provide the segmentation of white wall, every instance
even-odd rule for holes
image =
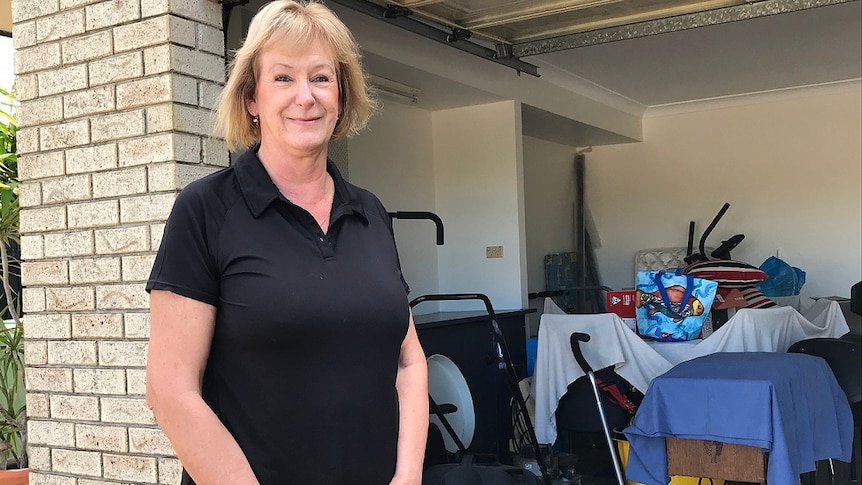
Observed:
[[[370,190],[381,199],[388,211],[436,211],[431,112],[388,101],[384,99],[382,111],[374,116],[366,130],[348,142],[349,152],[350,182]],[[435,226],[431,221],[395,219],[393,225],[403,272],[408,283],[411,287],[411,298],[419,295],[438,292],[437,248]],[[416,308],[419,314],[437,309],[436,305],[428,303]]]
[[[726,200],[732,205],[706,243],[715,247],[735,233],[745,234],[745,240],[731,253],[733,258],[758,265],[780,248],[785,261],[806,271],[808,280],[801,293],[810,296],[849,296],[849,289],[862,275],[862,119],[862,85],[857,82],[654,110],[644,120],[644,142],[596,148],[587,157],[587,197],[603,243],[597,254],[604,283],[615,288],[633,286],[633,256],[637,249],[687,245],[688,220],[696,220],[698,238]]]
[[[437,210],[446,226],[446,244],[438,249],[440,292],[481,292],[487,294],[497,310],[523,308],[526,303],[525,239],[523,201],[523,185],[520,107],[518,103],[509,101],[465,108],[436,111],[432,114]],[[485,258],[485,247],[500,244],[504,249],[504,258],[490,259]],[[463,309],[465,305],[443,305],[444,310]]]

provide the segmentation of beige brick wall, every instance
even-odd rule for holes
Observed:
[[[12,0],[12,11],[20,127],[18,145],[20,154],[23,306],[25,313],[25,355],[32,483],[57,485],[178,484],[181,468],[144,401],[146,353],[149,331],[148,298],[143,288],[176,194],[187,183],[228,164],[227,150],[222,142],[208,138],[211,109],[224,81],[224,46],[221,25],[221,5],[215,0]]]

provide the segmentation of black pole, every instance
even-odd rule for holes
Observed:
[[[576,255],[577,260],[575,270],[576,282],[576,286],[580,288],[586,287],[586,267],[587,263],[585,234],[586,230],[585,225],[584,189],[585,157],[584,153],[578,153],[575,159],[576,211],[576,227],[575,231]],[[578,291],[576,295],[576,310],[579,314],[585,311],[586,293],[583,291]]]

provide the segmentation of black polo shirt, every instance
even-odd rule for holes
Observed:
[[[326,166],[336,185],[328,233],[324,235],[311,214],[282,197],[254,151],[248,151],[228,168],[190,184],[180,192],[168,221],[146,290],[167,290],[217,307],[215,329],[203,382],[203,396],[241,446],[262,485],[309,484],[388,484],[394,470],[398,428],[398,411],[395,384],[400,348],[408,327],[407,287],[400,269],[389,216],[380,201],[370,192],[347,183],[330,161]]]

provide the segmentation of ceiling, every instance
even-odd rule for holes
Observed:
[[[862,1],[858,0],[454,0],[332,0],[344,4],[362,2],[384,8],[391,24],[408,18],[426,30],[447,31],[458,40],[451,45],[471,43],[495,52],[498,60],[524,63],[535,68],[539,76],[569,77],[591,84],[645,107],[862,79]],[[410,78],[410,73],[391,73],[396,78]],[[448,89],[452,96],[460,95]]]

